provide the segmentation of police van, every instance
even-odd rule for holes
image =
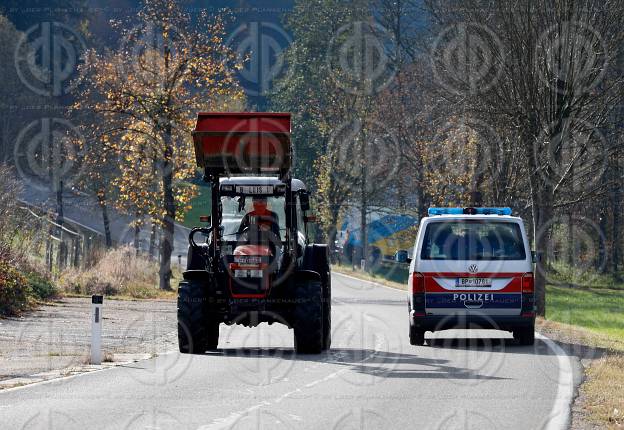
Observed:
[[[410,344],[421,345],[425,343],[425,332],[457,328],[499,329],[512,332],[515,339],[522,345],[534,344],[535,308],[533,273],[533,260],[522,218],[512,216],[511,208],[430,208],[427,216],[421,220],[410,264],[408,283],[409,329]]]

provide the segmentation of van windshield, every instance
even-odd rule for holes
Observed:
[[[468,220],[431,222],[426,229],[421,254],[421,259],[430,260],[526,260],[526,255],[523,240],[519,224],[511,222]]]

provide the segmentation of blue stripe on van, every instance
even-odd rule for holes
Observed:
[[[522,303],[522,297],[521,293],[490,293],[486,292],[470,293],[461,293],[427,293],[425,299],[426,308],[464,308],[491,309],[493,308],[498,309],[520,308]]]

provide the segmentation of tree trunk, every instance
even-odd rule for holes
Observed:
[[[550,239],[551,220],[553,212],[552,198],[548,197],[548,192],[532,192],[533,205],[532,209],[533,213],[534,231],[534,243],[535,249],[541,256],[541,261],[538,261],[536,270],[534,276],[534,281],[536,309],[538,315],[544,317],[546,313],[546,275],[548,268],[548,251]]]
[[[136,254],[138,255],[140,250],[140,239],[141,223],[141,219],[139,214],[137,213],[135,218],[134,227],[133,242],[133,246],[135,249]]]
[[[57,211],[56,224],[58,225],[57,230],[58,238],[60,239],[59,244],[59,250],[57,256],[57,265],[58,269],[62,269],[65,267],[67,258],[67,247],[64,240],[64,233],[63,229],[64,223],[63,198],[63,182],[59,180],[58,184],[58,188],[56,192],[57,206]]]
[[[153,259],[154,255],[155,245],[156,239],[157,227],[156,225],[153,221],[151,224],[150,236],[149,243],[149,251],[148,251],[150,260],[151,259]]]
[[[175,213],[175,203],[173,191],[173,164],[172,160],[173,154],[173,145],[171,133],[171,127],[169,126],[165,133],[164,140],[165,145],[164,158],[162,162],[162,177],[165,214],[162,230],[160,249],[161,248],[159,278],[159,287],[163,290],[171,290],[170,281],[172,273],[171,270],[171,257],[173,250]]]
[[[112,247],[112,239],[110,226],[110,222],[108,214],[106,195],[104,190],[100,190],[97,194],[98,201],[102,214],[103,228],[104,226],[105,242],[106,248],[109,249]]]

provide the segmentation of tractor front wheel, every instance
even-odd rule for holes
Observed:
[[[207,311],[207,299],[203,282],[199,281],[182,281],[179,286],[178,291],[177,315],[178,319],[178,337],[179,349],[181,353],[202,354],[208,350],[214,350],[217,348],[219,335],[219,322],[210,320]]]
[[[295,295],[296,301],[293,318],[294,340],[294,345],[296,353],[311,354],[319,354],[323,349],[324,344],[323,327],[323,290],[321,282],[317,281],[303,281],[297,286]]]

